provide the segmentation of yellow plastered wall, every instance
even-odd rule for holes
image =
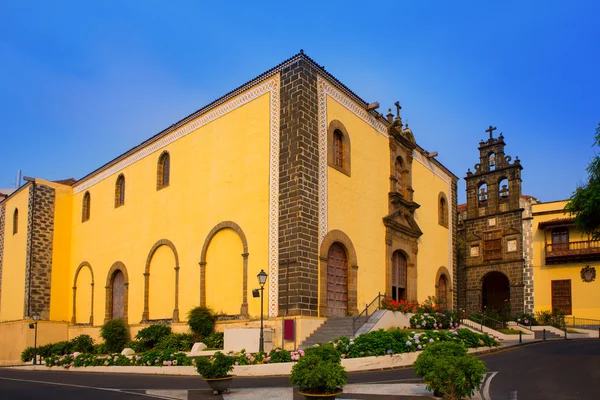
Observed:
[[[207,288],[206,299],[207,305],[217,312],[232,315],[239,314],[242,302],[243,284],[243,245],[237,233],[231,229],[222,229],[213,237],[208,248],[206,260],[206,290]],[[252,280],[249,280],[251,284],[255,282],[255,276],[251,276]]]
[[[390,168],[389,162],[390,156],[388,139],[332,98],[327,97],[327,121],[338,120],[344,124],[350,138],[351,148],[351,177],[328,166],[328,230],[340,230],[348,236],[355,247],[359,269],[357,281],[358,291],[358,310],[362,309],[380,292],[385,293],[385,227],[382,220],[388,213],[388,200]]]
[[[5,205],[6,209],[5,214],[4,249],[2,271],[2,289],[0,303],[0,321],[9,321],[23,319],[24,315],[25,284],[27,256],[26,254],[27,242],[28,213],[29,191],[31,184],[28,184],[17,193],[5,201]],[[18,209],[18,232],[13,235],[13,217],[15,209]]]
[[[150,262],[149,309],[149,319],[167,319],[172,318],[175,305],[175,277],[176,273],[175,269],[176,265],[174,254],[172,250],[167,246],[164,245],[157,248]]]
[[[56,321],[70,321],[71,313],[69,306],[71,301],[73,281],[70,274],[71,262],[70,255],[73,196],[71,187],[43,180],[35,179],[38,183],[52,187],[55,191],[54,224],[52,260],[51,290],[50,305],[50,319]]]
[[[449,236],[451,236],[451,230],[439,224],[438,209],[439,193],[443,192],[446,196],[448,209],[451,209],[452,199],[447,182],[433,172],[434,164],[426,159],[424,165],[415,158],[412,164],[412,186],[414,190],[414,199],[421,207],[415,211],[415,220],[423,233],[418,242],[417,269],[417,295],[419,303],[426,300],[428,296],[435,296],[436,275],[440,267],[444,266],[452,274],[452,267],[449,263],[449,255],[451,251],[449,244]],[[452,276],[448,276],[448,285],[452,284]],[[450,224],[453,219],[449,216]]]
[[[248,239],[248,276],[254,277],[268,265],[268,219],[269,189],[270,93],[261,96],[201,127],[165,147],[139,160],[90,187],[91,201],[90,220],[82,223],[80,218],[84,190],[74,195],[71,246],[71,283],[77,266],[84,261],[89,262],[93,269],[96,282],[94,305],[94,325],[102,324],[104,319],[107,275],[112,264],[119,260],[126,266],[129,278],[128,323],[137,323],[141,320],[144,303],[144,272],[147,257],[153,245],[162,238],[173,242],[179,256],[179,312],[181,320],[185,320],[189,309],[198,305],[200,297],[200,255],[205,239],[213,227],[224,221],[232,221],[239,225]],[[173,280],[162,281],[150,273],[150,315],[162,299],[162,292],[169,294],[165,302],[171,302]],[[156,191],[157,159],[165,149],[170,153],[170,186]],[[115,181],[122,172],[125,177],[125,205],[114,208]],[[222,309],[239,309],[239,300],[224,295]],[[249,301],[249,313],[258,316],[260,303]],[[222,285],[222,290],[227,291],[227,281],[207,283]]]
[[[582,268],[588,265],[596,268],[597,274],[600,274],[600,261],[595,261],[546,265],[545,260],[545,234],[547,235],[546,243],[551,243],[551,233],[538,228],[539,223],[555,219],[569,217],[562,212],[567,201],[558,201],[536,204],[532,206],[533,217],[534,289],[534,305],[535,311],[552,310],[552,300],[551,281],[571,279],[572,307],[573,316],[580,318],[600,319],[600,276],[594,282],[583,282],[580,274]],[[570,225],[569,230],[569,238],[570,242],[588,240],[587,235],[585,235]],[[543,216],[535,214],[544,212]]]
[[[0,362],[10,364],[20,363],[20,356],[22,351],[27,347],[34,345],[34,330],[28,326],[33,320],[23,320],[17,321],[7,322],[0,324]],[[46,344],[67,340],[68,323],[64,322],[39,321],[37,329],[37,345],[42,346]]]

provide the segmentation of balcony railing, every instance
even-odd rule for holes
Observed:
[[[591,240],[587,241],[580,241],[565,243],[546,244],[546,264],[552,264],[574,262],[586,260],[600,260],[600,240]]]

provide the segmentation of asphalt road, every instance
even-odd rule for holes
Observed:
[[[489,385],[492,400],[509,400],[511,392],[516,391],[519,400],[527,399],[538,400],[550,399],[555,400],[579,399],[584,400],[600,400],[600,340],[573,341],[569,340],[540,343],[483,356],[490,372],[497,372]],[[107,399],[111,400],[130,399],[141,399],[147,395],[131,391],[154,389],[199,390],[208,394],[208,386],[198,377],[81,373],[54,371],[25,371],[0,368],[0,399],[61,399]],[[357,373],[349,374],[349,383],[385,383],[412,381],[416,378],[412,369]],[[267,378],[234,378],[234,387],[290,387],[288,378]]]

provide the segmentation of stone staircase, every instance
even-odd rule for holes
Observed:
[[[318,343],[326,343],[341,336],[349,338],[353,337],[353,317],[331,317],[304,341],[299,346],[300,349],[304,349]],[[356,327],[357,329],[365,323],[366,318],[360,318],[356,323]]]
[[[547,330],[546,333],[546,338],[547,340],[556,339],[564,339],[564,335],[562,336],[553,332]],[[543,339],[543,331],[540,331],[536,330],[535,332],[534,330],[535,339]]]

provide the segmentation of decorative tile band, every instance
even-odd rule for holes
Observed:
[[[269,296],[268,313],[269,317],[276,317],[278,314],[278,289],[279,247],[279,162],[280,136],[280,80],[278,75],[271,81],[270,92],[270,186],[269,211]]]

